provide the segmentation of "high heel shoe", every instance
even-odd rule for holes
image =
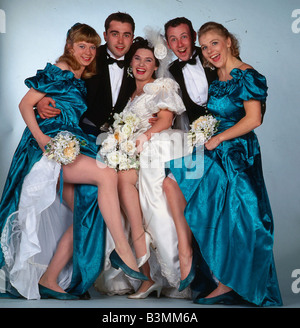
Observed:
[[[194,303],[198,304],[207,305],[221,304],[228,305],[234,305],[239,303],[237,297],[236,298],[236,293],[232,290],[228,292],[215,297],[207,298],[202,298],[194,300]]]
[[[148,297],[152,292],[156,291],[157,293],[157,298],[159,298],[161,293],[162,288],[163,287],[156,283],[153,284],[153,285],[148,288],[145,292],[139,292],[132,294],[127,297],[130,299],[144,299]]]
[[[121,268],[124,273],[132,278],[141,280],[145,281],[149,280],[148,279],[143,273],[135,271],[130,268],[125,264],[117,253],[114,249],[111,253],[109,259],[110,257],[111,265],[116,269],[117,269]]]
[[[192,264],[191,269],[188,275],[185,279],[180,281],[180,285],[178,289],[179,292],[183,291],[185,289],[191,284],[195,277],[196,273],[197,256],[194,253],[193,255]]]
[[[62,300],[77,300],[80,298],[77,296],[66,293],[57,292],[42,285],[38,284],[39,290],[40,295],[42,299],[46,299],[51,298]]]
[[[148,232],[145,231],[145,236],[146,250],[146,254],[143,256],[137,259],[137,264],[139,268],[145,264],[149,258],[150,256],[150,245],[154,250],[153,241],[153,240],[151,236]]]

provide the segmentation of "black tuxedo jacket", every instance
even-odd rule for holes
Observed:
[[[117,101],[114,108],[112,104],[112,95],[107,57],[107,45],[103,45],[98,48],[97,55],[97,74],[89,79],[86,80],[87,94],[87,104],[88,108],[81,119],[81,120],[85,117],[87,118],[99,128],[101,126],[105,123],[113,123],[113,114],[121,112],[127,104],[128,100],[135,88],[135,81],[127,73],[127,67],[125,64],[122,83]]]
[[[186,108],[186,112],[188,116],[190,124],[201,115],[205,115],[206,111],[205,107],[200,106],[193,102],[188,93],[186,87],[182,70],[179,65],[179,60],[177,59],[170,65],[169,70],[180,87],[182,94],[182,99]],[[217,77],[217,70],[212,70],[209,68],[204,68],[204,69],[209,86]],[[199,47],[195,47],[197,54],[202,64],[203,60],[201,49]]]

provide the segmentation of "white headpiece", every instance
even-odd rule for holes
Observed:
[[[169,49],[165,40],[163,36],[160,32],[160,30],[156,30],[148,26],[144,28],[145,39],[148,41],[150,47],[154,47],[154,56],[159,60],[160,64],[160,65],[156,73],[156,77],[158,78],[163,77],[170,77],[170,73],[169,72],[168,67],[172,60],[173,54],[173,52]]]

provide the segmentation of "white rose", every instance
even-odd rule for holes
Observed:
[[[120,152],[118,151],[114,151],[108,154],[107,155],[108,166],[113,167],[111,168],[116,168],[120,161]]]
[[[120,149],[129,156],[133,156],[136,150],[136,147],[134,142],[130,140],[129,140],[122,142],[120,145]]]
[[[128,124],[126,124],[122,127],[121,132],[121,136],[122,136],[121,140],[124,140],[125,137],[127,139],[128,138],[132,135],[133,131],[133,127]]]
[[[192,130],[195,131],[199,130],[204,127],[205,127],[205,124],[207,124],[207,119],[203,116],[202,116],[197,119],[197,120],[192,123]]]
[[[124,114],[124,119],[125,123],[133,127],[134,130],[138,125],[140,123],[140,119],[133,113],[130,113],[130,112],[125,115]]]
[[[113,134],[109,134],[107,138],[103,141],[101,150],[102,150],[102,148],[104,153],[112,151],[116,147],[117,143],[117,141],[114,135]]]
[[[167,50],[166,46],[162,43],[161,43],[157,45],[156,44],[154,51],[154,55],[157,59],[161,60],[165,58],[167,55]]]

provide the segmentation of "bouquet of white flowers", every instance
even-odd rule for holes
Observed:
[[[57,163],[65,165],[72,163],[80,153],[80,145],[84,146],[86,143],[85,141],[81,141],[74,135],[68,131],[60,131],[55,137],[51,139],[45,147],[45,151],[43,155],[47,157],[49,160],[54,159]]]
[[[117,171],[124,170],[128,170],[132,168],[137,169],[139,168],[139,155],[137,154],[137,150],[135,142],[133,139],[133,133],[137,130],[140,120],[135,114],[128,112],[130,113],[122,113],[114,115],[114,120],[113,127],[109,129],[108,135],[101,145],[100,153],[103,157],[105,162],[108,166],[117,170]]]
[[[190,125],[191,129],[188,133],[188,142],[189,152],[192,153],[194,146],[198,146],[202,145],[206,142],[217,132],[219,124],[219,122],[214,116],[209,114],[210,115],[207,115],[201,116]]]

